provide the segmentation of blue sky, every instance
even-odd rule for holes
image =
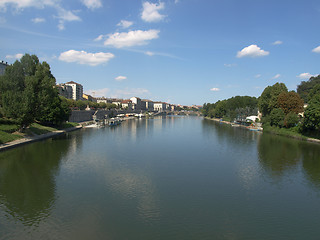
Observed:
[[[135,96],[178,104],[189,105],[194,104],[201,105],[206,102],[214,102],[238,95],[259,96],[265,87],[276,82],[284,82],[290,90],[295,90],[297,85],[311,76],[320,74],[320,0],[165,0],[161,1],[119,0],[0,0],[0,59],[12,63],[24,53],[36,54],[43,61],[47,61],[58,83],[73,81],[83,84],[85,93],[97,96],[128,98]]]

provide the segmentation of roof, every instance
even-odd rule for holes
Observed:
[[[73,81],[69,81],[71,82],[67,82],[66,84],[71,84],[82,85]]]
[[[132,103],[132,101],[130,100],[124,100],[120,103]]]

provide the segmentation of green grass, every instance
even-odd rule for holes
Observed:
[[[2,131],[0,131],[0,144],[2,144],[8,142],[13,141],[17,139],[22,138],[22,137],[18,135],[12,134]]]
[[[64,129],[65,129],[78,126],[80,124],[73,122],[66,122],[68,123],[64,123],[59,126],[58,125],[58,129],[61,129],[59,130]]]
[[[15,124],[0,124],[0,131],[6,132],[8,133],[12,133],[19,130],[19,126]]]

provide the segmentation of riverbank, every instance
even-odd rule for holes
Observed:
[[[311,142],[320,144],[320,140],[315,138],[311,138],[303,135],[302,134],[293,132],[283,128],[281,129],[274,127],[266,127],[261,131],[268,133],[281,136],[292,138],[299,140]],[[222,123],[231,125],[233,123],[226,121],[225,121],[215,118],[211,118],[205,117],[205,119],[211,120]],[[249,129],[251,129],[245,126],[239,125],[241,127]]]
[[[70,132],[81,129],[82,127],[82,125],[77,125],[79,126],[76,126],[60,130],[53,131],[38,135],[30,136],[26,136],[22,138],[12,141],[6,143],[0,144],[0,151],[2,151],[10,149],[26,144],[42,140],[50,138],[64,134],[68,132]]]

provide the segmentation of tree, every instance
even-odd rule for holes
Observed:
[[[36,55],[25,54],[20,61],[16,61],[12,66],[7,67],[4,75],[0,79],[0,88],[3,110],[5,117],[16,119],[22,128],[26,127],[36,120],[41,123],[50,124],[58,124],[68,119],[69,110],[62,106],[61,100],[55,87],[56,82],[54,76],[51,74],[50,67],[46,62],[40,63]]]
[[[309,102],[308,106],[305,110],[304,115],[303,125],[303,129],[305,132],[316,131],[320,131],[320,94],[317,94],[313,96],[313,97]]]
[[[275,108],[271,111],[270,116],[270,122],[271,126],[283,127],[284,123],[284,122],[285,115],[282,109],[280,108]]]
[[[309,101],[308,96],[311,90],[315,85],[320,84],[320,75],[319,75],[315,77],[311,77],[308,81],[302,81],[297,87],[297,92],[304,101],[306,104]]]
[[[296,113],[292,112],[289,112],[285,117],[284,122],[284,126],[287,128],[295,127],[299,122],[299,117]]]
[[[316,94],[320,94],[320,83],[315,85],[314,86],[310,91],[308,95],[308,101],[310,101]]]
[[[273,109],[278,107],[278,96],[283,92],[288,92],[288,90],[285,84],[283,83],[277,83],[272,86],[270,86],[266,87],[260,97],[259,96],[258,104],[260,111],[263,115],[264,116],[269,115]]]
[[[291,112],[293,112],[296,114],[303,112],[304,108],[303,109],[304,103],[300,96],[296,92],[292,91],[290,92],[282,92],[278,97],[278,107],[279,107],[284,111],[285,115],[286,115]]]

